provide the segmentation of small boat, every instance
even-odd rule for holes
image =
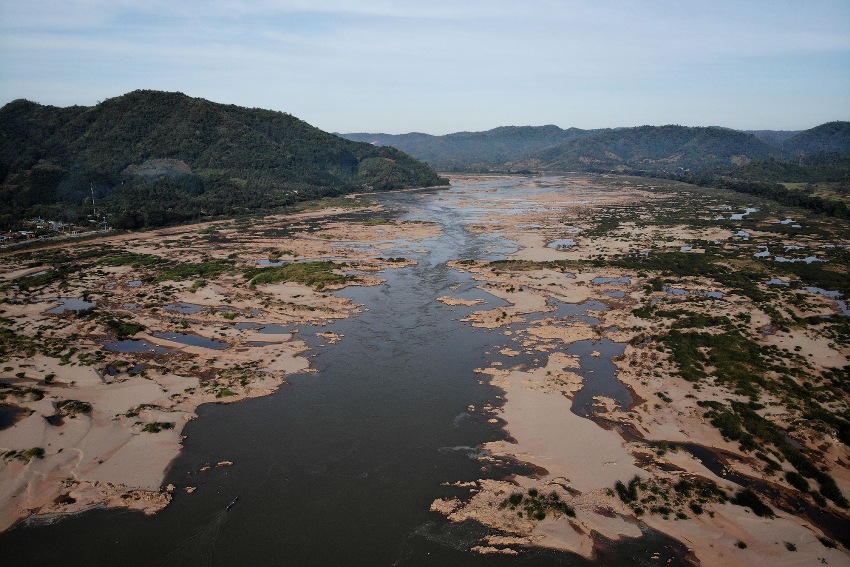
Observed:
[[[236,503],[238,499],[238,496],[237,496],[227,505],[226,510],[227,511],[229,511]]]

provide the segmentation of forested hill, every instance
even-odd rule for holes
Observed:
[[[540,169],[565,171],[572,170],[624,171],[628,170],[673,171],[684,169],[704,169],[743,164],[780,155],[781,150],[749,134],[720,127],[688,127],[670,125],[666,126],[645,126],[605,131],[592,136],[570,140],[551,148],[536,153],[518,163]]]
[[[440,136],[418,133],[396,135],[359,133],[341,134],[344,138],[378,145],[395,147],[426,162],[439,171],[473,171],[506,169],[506,164],[541,150],[575,138],[590,136],[601,131],[570,128],[565,130],[553,125],[536,127],[528,126],[505,126],[482,132],[461,132]]]
[[[89,107],[55,108],[24,100],[13,101],[0,110],[0,229],[27,215],[78,220],[91,210],[90,188],[93,183],[97,205],[114,226],[131,228],[191,220],[203,216],[274,210],[301,200],[368,190],[385,190],[446,184],[431,168],[397,149],[350,141],[322,131],[286,113],[219,104],[179,93],[136,91]]]
[[[789,153],[796,157],[803,156],[809,156],[820,153],[845,153],[850,152],[850,122],[844,121],[833,121],[799,133],[783,143],[783,148]]]
[[[761,131],[745,132],[719,127],[649,126],[593,130],[569,129],[564,130],[555,126],[531,127],[504,127],[482,132],[463,132],[441,136],[422,134],[389,135],[385,134],[342,134],[346,138],[397,147],[443,171],[640,171],[667,175],[683,171],[723,170],[765,160],[795,160],[818,153],[845,153],[850,151],[850,122],[831,122],[811,129],[799,132],[777,131]]]

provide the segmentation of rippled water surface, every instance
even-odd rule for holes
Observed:
[[[517,248],[498,234],[472,234],[465,226],[494,207],[520,207],[516,178],[439,191],[380,196],[383,205],[404,219],[438,221],[444,233],[411,247],[400,243],[399,250],[419,264],[386,272],[387,284],[374,287],[352,287],[339,292],[369,308],[359,316],[322,328],[345,336],[338,344],[317,350],[311,363],[318,373],[295,375],[276,394],[235,404],[200,406],[200,418],[186,425],[184,448],[165,480],[177,486],[172,504],[155,516],[119,511],[93,510],[46,526],[17,528],[0,535],[5,564],[231,565],[584,565],[588,562],[571,555],[536,550],[517,558],[473,555],[467,551],[489,532],[476,524],[453,525],[428,509],[434,498],[468,494],[441,483],[503,477],[513,472],[529,472],[517,467],[486,465],[475,459],[479,445],[507,435],[485,415],[467,406],[499,405],[497,390],[482,382],[474,369],[498,360],[509,366],[518,362],[494,353],[508,341],[500,332],[475,329],[460,320],[474,308],[446,305],[436,300],[443,295],[484,299],[487,308],[504,306],[501,301],[477,289],[469,275],[447,268],[446,261],[465,258],[498,259]],[[644,539],[617,546],[600,541],[606,565],[629,565],[659,550],[662,566],[671,555],[665,539],[650,533]],[[581,356],[582,373],[589,381],[614,370],[610,357],[621,354],[622,346],[606,341],[576,343],[568,352]],[[613,378],[581,391],[575,409],[583,415],[595,395],[608,395],[628,403],[630,396]],[[550,316],[586,318],[586,309],[605,307],[590,301],[583,314],[566,305]],[[493,207],[459,208],[456,202],[485,196]],[[198,472],[205,464],[228,460],[235,464]],[[385,249],[384,256],[403,255]],[[229,512],[224,508],[238,496]]]

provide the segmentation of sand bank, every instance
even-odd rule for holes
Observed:
[[[82,243],[50,245],[31,252],[9,253],[0,258],[0,279],[10,283],[3,288],[2,321],[18,338],[7,346],[2,362],[3,406],[18,412],[16,422],[0,431],[0,530],[27,516],[77,512],[95,506],[124,507],[154,513],[170,502],[170,488],[161,486],[168,468],[180,450],[183,429],[201,403],[228,403],[275,392],[290,374],[309,371],[308,348],[299,331],[306,325],[317,326],[358,313],[360,306],[326,292],[348,285],[374,285],[382,281],[373,274],[389,267],[401,267],[413,262],[404,258],[380,259],[380,251],[393,243],[410,243],[437,234],[438,229],[426,223],[342,222],[333,216],[348,209],[332,209],[236,222],[225,221],[107,237]],[[290,282],[250,286],[242,273],[250,268],[313,260],[334,261],[349,281],[320,285]],[[194,263],[224,267],[202,275],[170,276],[165,272]],[[47,311],[63,304],[63,298],[85,298],[87,312],[78,307],[54,314]],[[75,275],[39,283],[31,278],[61,269]],[[340,334],[317,332],[318,337],[331,344],[343,339]],[[100,257],[119,260],[98,265]],[[13,287],[14,282],[34,283]]]
[[[543,182],[534,185],[541,208],[525,206],[520,213],[505,201],[482,205],[480,198],[468,205],[492,211],[474,224],[475,230],[496,231],[517,243],[516,264],[460,263],[453,267],[473,273],[483,289],[509,303],[506,308],[475,311],[465,319],[470,325],[504,329],[511,345],[495,350],[503,354],[539,352],[540,364],[511,368],[499,363],[479,371],[505,394],[492,412],[504,426],[508,440],[485,444],[488,458],[530,464],[537,474],[499,481],[482,478],[466,499],[437,500],[432,509],[455,521],[476,520],[505,533],[505,537],[484,538],[476,549],[483,553],[517,553],[527,546],[544,546],[594,557],[594,532],[611,539],[641,536],[640,523],[682,542],[701,565],[850,565],[846,547],[828,548],[822,542],[838,536],[787,506],[774,507],[775,518],[759,518],[750,509],[709,498],[694,508],[673,487],[683,482],[709,483],[730,496],[744,488],[730,479],[748,478],[767,483],[791,499],[795,493],[782,475],[793,468],[786,462],[779,474],[767,475],[762,462],[725,437],[707,420],[702,402],[735,400],[747,404],[748,398],[719,383],[701,383],[699,389],[680,376],[670,354],[653,348],[652,337],[667,334],[667,328],[634,313],[635,308],[649,305],[670,310],[683,307],[702,316],[747,321],[748,336],[761,345],[805,353],[804,363],[815,373],[847,364],[850,349],[813,330],[785,329],[764,333],[772,318],[754,306],[751,300],[712,280],[695,276],[664,280],[672,291],[648,285],[658,274],[589,265],[587,261],[612,255],[670,251],[691,254],[706,253],[696,242],[713,242],[725,247],[751,246],[727,226],[652,223],[644,209],[661,206],[662,195],[633,186],[617,191],[570,178],[542,195]],[[610,398],[596,397],[595,421],[572,413],[572,399],[583,384],[575,360],[564,360],[562,350],[578,341],[604,338],[627,344],[623,355],[615,359],[618,380],[627,386],[635,403],[624,408]],[[821,450],[822,460],[846,495],[850,493],[848,479],[849,450],[833,436],[818,435],[798,424],[794,439]],[[555,300],[572,304],[598,300],[609,308],[592,312],[598,323],[552,317]],[[643,485],[638,493],[667,502],[664,509],[649,501],[639,515],[613,489],[637,476]],[[602,234],[593,231],[596,220],[612,207],[631,207],[643,223],[622,223]],[[780,398],[763,392],[764,413],[784,427],[792,427]],[[675,443],[693,444],[713,450],[723,465],[711,468],[688,451],[676,449]],[[554,494],[575,510],[572,518],[540,495]],[[847,513],[828,503],[829,512],[848,521]],[[552,242],[568,236],[568,244],[554,249]],[[824,302],[821,313],[835,312],[835,305]],[[531,518],[539,509],[546,513],[544,518]],[[533,314],[533,323],[517,325]],[[764,235],[751,230],[752,239]],[[512,506],[511,495],[522,504]]]

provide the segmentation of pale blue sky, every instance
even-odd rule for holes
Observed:
[[[830,120],[850,120],[850,0],[714,0],[710,1],[502,0],[286,0],[226,1],[166,0],[0,0],[0,105],[21,97],[56,106],[87,105],[137,89],[178,91],[219,102],[285,111],[327,131],[399,133],[417,131],[439,134],[489,129],[500,125],[543,125],[590,128],[651,124],[718,125],[744,129],[806,129]]]

